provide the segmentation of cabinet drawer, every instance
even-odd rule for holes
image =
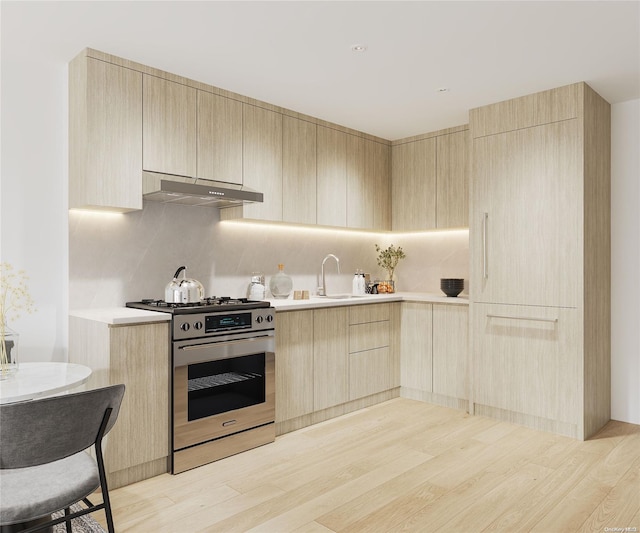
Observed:
[[[369,305],[359,305],[350,307],[349,320],[350,325],[371,322],[387,321],[390,320],[390,304],[373,304]]]
[[[578,402],[581,392],[578,380],[580,369],[576,334],[578,318],[578,310],[522,306],[487,305],[476,304],[471,312],[474,325],[474,403],[562,422],[575,423],[580,415]]]
[[[390,389],[393,385],[392,380],[392,369],[393,363],[391,353],[388,347],[376,349],[350,354],[349,359],[349,384],[350,400],[354,400],[360,398]]]
[[[384,347],[388,347],[390,343],[390,328],[388,320],[380,322],[374,322],[361,324],[357,324],[349,326],[349,353],[352,353]]]

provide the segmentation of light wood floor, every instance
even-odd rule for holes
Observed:
[[[256,531],[272,533],[297,532],[466,532],[486,531],[519,532],[625,531],[640,531],[640,426],[611,421],[596,438],[583,442],[411,400],[397,399],[276,438],[276,442],[175,476],[162,475],[111,492],[117,532],[233,532]],[[104,524],[102,511],[92,516]]]

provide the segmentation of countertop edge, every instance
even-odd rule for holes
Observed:
[[[316,297],[306,300],[300,300],[286,299],[282,300],[272,299],[268,300],[277,312],[373,304],[378,303],[405,302],[415,302],[460,305],[468,305],[469,301],[466,296],[454,298],[427,293],[405,293],[399,292],[394,294],[372,295],[350,298],[336,299]],[[111,307],[109,308],[80,309],[70,311],[68,316],[98,322],[110,325],[129,325],[171,321],[172,315],[167,313],[122,307]]]
[[[171,314],[123,307],[113,307],[109,308],[81,309],[70,311],[68,316],[113,325],[143,324],[157,322],[167,322],[171,321]]]

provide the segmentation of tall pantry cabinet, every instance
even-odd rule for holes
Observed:
[[[470,119],[473,157],[470,222],[471,272],[471,337],[473,374],[472,399],[474,412],[582,439],[590,437],[610,419],[610,106],[586,84],[579,83],[471,110]]]

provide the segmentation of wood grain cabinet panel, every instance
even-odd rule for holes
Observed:
[[[394,145],[391,150],[392,200],[392,230],[397,231],[425,230],[436,228],[436,137]]]
[[[287,116],[283,116],[283,221],[287,222],[307,224],[316,224],[316,124]]]
[[[114,210],[123,212],[142,209],[142,185],[140,173],[142,166],[142,73],[88,57],[85,52],[76,57],[69,66],[69,207]]]
[[[472,389],[477,412],[584,439],[598,431],[610,417],[610,105],[583,82],[481,108],[470,112],[473,143],[472,200],[470,226],[472,341],[474,359]],[[512,316],[520,312],[527,320]]]
[[[472,234],[475,263],[472,273],[471,289],[474,301],[551,306],[576,307],[578,303],[578,288],[581,283],[580,266],[581,249],[579,239],[581,186],[579,155],[579,122],[574,119],[475,139],[474,144],[474,227]]]
[[[369,305],[350,306],[349,311],[349,394],[350,401],[385,391],[399,385],[399,307],[395,304],[373,304]]]
[[[229,183],[242,184],[242,144],[243,140],[242,117],[242,102],[199,90],[197,94],[197,177]]]
[[[69,362],[83,364],[93,369],[87,387],[94,388],[123,383],[126,388],[117,423],[108,435],[105,451],[105,461],[108,471],[109,484],[114,488],[168,472],[169,442],[169,405],[170,339],[168,322],[113,326],[100,322],[71,316],[70,320],[69,343]]]
[[[106,460],[109,467],[114,471],[162,458],[168,455],[169,416],[169,340],[168,323],[110,328],[110,350],[111,356],[110,383],[124,383],[126,387],[125,397],[118,418],[118,422],[110,435],[110,451]]]
[[[474,337],[474,400],[477,406],[488,406],[541,418],[549,424],[548,429],[553,429],[553,421],[571,428],[569,434],[576,431],[576,424],[582,387],[579,380],[580,368],[578,353],[578,311],[574,309],[479,304],[474,307],[473,318],[475,330],[484,332]]]
[[[449,228],[468,227],[470,155],[470,135],[468,130],[445,135],[441,135],[436,138],[436,158],[437,162],[436,169],[436,224],[438,228]]]
[[[313,311],[313,346],[314,380],[313,390],[314,398],[314,410],[317,411],[347,402],[349,398],[348,312],[346,307],[331,309],[317,309]]]
[[[197,92],[194,88],[168,80],[145,74],[143,80],[143,169],[148,171],[192,177],[196,176]]]
[[[458,399],[469,400],[469,352],[468,343],[469,321],[469,311],[467,306],[455,305],[433,304],[432,351],[433,393]]]
[[[283,211],[282,162],[282,114],[248,104],[243,104],[243,184],[264,194],[264,202],[246,205],[240,208],[245,218],[274,221],[282,221]]]
[[[401,387],[417,391],[432,392],[433,373],[432,367],[433,355],[432,340],[433,332],[433,305],[427,303],[403,302],[401,309],[402,314],[400,347],[401,355],[401,366],[400,383]]]
[[[314,380],[313,315],[314,311],[309,311],[284,312],[276,313],[276,422],[280,422],[310,413],[314,410],[313,400]]]
[[[318,125],[317,130],[317,224],[328,226],[347,227],[347,134],[332,128]]]

